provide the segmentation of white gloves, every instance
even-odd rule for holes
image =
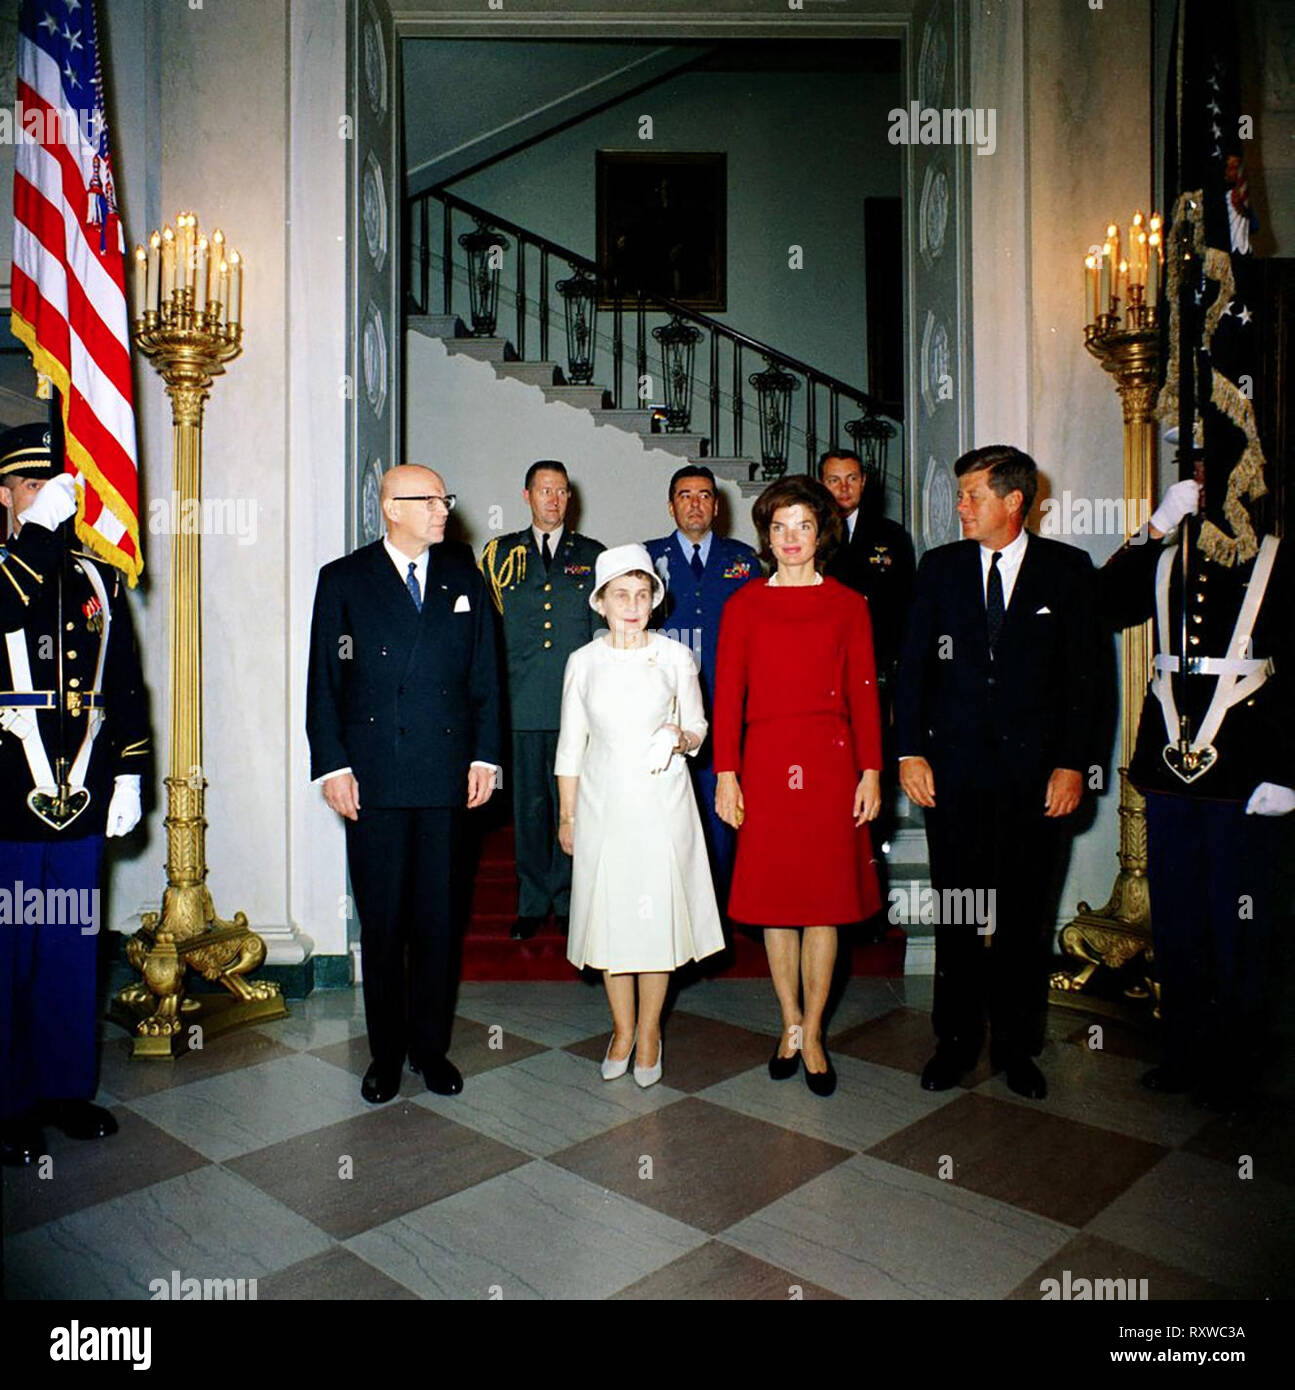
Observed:
[[[663,771],[668,766],[676,748],[678,737],[673,729],[663,726],[654,732],[649,741],[646,762],[646,770],[654,774]]]
[[[1279,816],[1288,814],[1295,809],[1295,789],[1267,782],[1258,785],[1251,794],[1246,806],[1246,814],[1270,816]]]
[[[1183,480],[1172,485],[1166,492],[1160,504],[1150,517],[1150,526],[1165,535],[1175,530],[1184,517],[1196,514],[1199,508],[1200,486],[1193,480]]]
[[[21,520],[23,524],[34,524],[53,531],[64,521],[76,514],[77,506],[77,497],[75,485],[72,475],[63,473],[45,483],[27,509],[22,513]]]
[[[138,824],[142,816],[140,781],[139,774],[122,774],[114,778],[114,790],[108,809],[105,837],[125,836]]]

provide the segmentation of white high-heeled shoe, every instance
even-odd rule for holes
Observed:
[[[657,1061],[653,1067],[640,1067],[636,1064],[633,1069],[634,1079],[640,1087],[646,1088],[660,1081],[662,1076],[664,1044],[662,1039],[659,1044]]]
[[[637,1034],[631,1047],[631,1052],[622,1059],[611,1059],[610,1054],[615,1035],[613,1034],[601,1065],[601,1075],[606,1082],[623,1076],[628,1069],[630,1058],[634,1053],[637,1041]]]

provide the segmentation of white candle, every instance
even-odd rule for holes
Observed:
[[[1110,303],[1112,291],[1112,281],[1111,277],[1112,265],[1111,248],[1109,243],[1104,246],[1099,263],[1099,314],[1108,314],[1110,310]]]
[[[143,246],[137,244],[134,254],[133,301],[133,319],[138,320],[143,317],[146,298],[147,276],[147,255]]]
[[[231,251],[229,259],[230,269],[229,304],[229,315],[228,320],[231,326],[241,323],[241,302],[243,267],[243,261],[238,251]]]
[[[195,268],[193,281],[195,298],[195,309],[199,312],[204,312],[208,280],[208,265],[209,245],[206,237],[202,236],[198,239],[195,255]]]
[[[217,300],[219,308],[218,314],[228,309],[229,271],[228,263],[222,260],[218,274]]]
[[[176,253],[175,234],[168,224],[162,231],[162,269],[161,292],[163,305],[169,304],[175,288],[175,259]]]
[[[1148,266],[1146,303],[1154,308],[1158,302],[1160,290],[1161,255],[1161,239],[1159,231],[1153,231],[1148,239]]]
[[[1085,309],[1088,323],[1095,323],[1100,312],[1099,299],[1098,272],[1096,258],[1090,254],[1085,257]]]
[[[155,230],[150,236],[149,243],[146,297],[146,307],[151,310],[156,310],[160,277],[160,257],[161,235]]]
[[[218,298],[218,282],[221,265],[225,264],[225,240],[222,231],[218,228],[214,231],[211,241],[209,264],[209,282],[206,288],[206,295],[208,302],[216,302]]]

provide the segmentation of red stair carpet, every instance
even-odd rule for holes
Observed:
[[[463,942],[461,979],[482,981],[573,980],[577,974],[566,958],[566,937],[549,922],[528,941],[512,941],[508,934],[518,911],[512,824],[496,824],[480,834],[471,851],[476,858],[476,870],[469,889],[468,923]],[[858,931],[842,931],[841,950],[850,952],[850,975],[900,977],[904,971],[905,933],[893,925],[880,942],[864,942]],[[700,968],[710,978],[768,977],[767,962],[760,934],[732,927],[725,932],[729,945],[721,959],[704,962]]]

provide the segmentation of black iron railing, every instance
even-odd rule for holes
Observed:
[[[510,336],[519,358],[526,360],[528,344],[538,345],[538,361],[552,361],[553,318],[567,347],[556,359],[564,380],[605,384],[617,409],[653,409],[665,430],[704,435],[710,456],[739,457],[757,439],[755,476],[770,477],[787,468],[813,472],[822,449],[853,437],[858,452],[876,466],[883,484],[906,514],[903,447],[893,447],[903,426],[897,411],[862,390],[688,307],[639,286],[625,286],[586,257],[441,189],[431,189],[408,200],[406,242],[410,252],[407,294],[409,313],[458,315],[477,335]],[[651,371],[649,338],[654,339],[660,376]],[[632,334],[627,342],[626,315],[633,315]],[[610,315],[610,335],[602,328]]]

